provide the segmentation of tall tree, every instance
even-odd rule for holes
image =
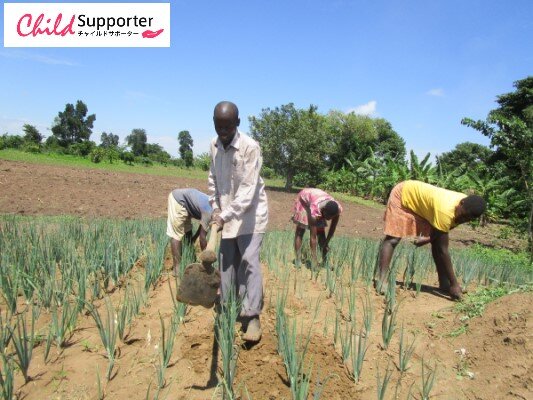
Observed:
[[[84,102],[78,99],[75,106],[73,104],[67,103],[63,112],[59,112],[54,122],[54,126],[51,128],[52,132],[59,140],[60,145],[67,146],[76,143],[80,143],[89,140],[91,135],[94,122],[96,118],[95,114],[87,115],[88,109]]]
[[[193,145],[193,140],[188,130],[184,130],[179,132],[178,136],[179,148],[179,153],[181,158],[184,162],[186,167],[191,167],[193,164],[194,158],[192,149]]]
[[[317,113],[317,107],[312,105],[305,109],[297,109],[292,102],[274,109],[264,108],[258,117],[253,116],[249,118],[251,135],[255,139],[261,144],[265,165],[273,169],[278,174],[286,177],[285,189],[292,189],[293,181],[296,174],[305,174],[307,185],[316,185],[326,167],[326,159],[329,152],[324,117]]]
[[[522,192],[528,205],[528,213],[527,217],[528,223],[528,236],[531,258],[533,262],[533,75],[514,83],[515,91],[497,96],[498,108],[490,111],[486,120],[475,121],[468,118],[463,118],[462,123],[479,131],[490,139],[492,147],[505,158],[509,168],[507,172],[511,175],[516,174],[519,183],[518,190]]]
[[[108,133],[104,132],[101,134],[101,144],[100,146],[104,148],[114,148],[118,147],[119,143],[119,136],[111,133],[107,134]]]
[[[41,134],[35,126],[28,124],[24,124],[23,127],[24,135],[24,139],[26,142],[30,142],[38,144],[40,144],[43,138],[42,134]]]
[[[126,138],[127,145],[131,147],[131,150],[134,156],[145,156],[147,153],[147,137],[145,129],[133,129],[130,135],[129,134]]]
[[[483,168],[488,162],[492,152],[489,148],[483,145],[470,142],[464,142],[456,145],[454,149],[448,152],[442,153],[437,159],[439,168],[445,172],[451,172],[460,168],[464,171],[469,171],[478,170],[478,168]]]

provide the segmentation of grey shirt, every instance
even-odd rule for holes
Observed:
[[[175,200],[186,209],[190,217],[199,220],[204,229],[207,231],[208,229],[211,216],[213,210],[209,202],[209,197],[205,194],[196,189],[189,188],[187,189],[176,189],[171,192]]]

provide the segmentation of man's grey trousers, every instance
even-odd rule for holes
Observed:
[[[263,288],[262,275],[259,257],[260,249],[263,237],[262,233],[239,235],[235,238],[222,239],[220,245],[220,254],[221,292],[222,301],[227,300],[232,286],[242,301],[242,309],[240,315],[249,317],[259,315],[263,306]]]

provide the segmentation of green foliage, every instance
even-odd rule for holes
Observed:
[[[15,135],[8,135],[7,133],[1,136],[0,137],[0,149],[10,149],[8,148],[16,149],[20,149],[24,144],[24,140],[21,136]]]
[[[464,142],[456,145],[454,149],[448,152],[442,153],[438,158],[438,165],[444,172],[451,172],[459,168],[463,171],[475,171],[480,168],[484,168],[493,152],[487,147],[480,144],[469,142]]]
[[[203,171],[208,171],[210,168],[211,162],[211,158],[209,154],[210,153],[202,153],[195,158],[194,163],[195,168],[199,168]]]
[[[68,146],[66,151],[70,154],[78,156],[86,157],[87,156],[96,148],[96,144],[93,141],[87,140],[86,141],[74,143]]]
[[[38,130],[35,126],[29,124],[25,124],[23,125],[24,137],[24,141],[26,142],[30,142],[36,144],[40,144],[43,138],[43,136]]]
[[[145,156],[147,153],[147,137],[145,129],[133,129],[130,135],[126,136],[126,142],[131,149],[131,151],[136,157],[141,156]]]
[[[179,148],[179,153],[181,158],[184,162],[186,167],[192,167],[194,159],[193,154],[192,148],[194,143],[189,131],[186,130],[179,132],[178,136]]]
[[[135,158],[134,154],[130,152],[125,152],[121,154],[121,158],[124,162],[125,164],[129,165],[133,165]]]
[[[496,149],[497,156],[503,161],[507,168],[505,172],[514,183],[512,187],[519,192],[527,203],[526,207],[515,207],[513,211],[522,218],[527,219],[528,223],[528,238],[531,258],[533,262],[533,153],[532,149],[533,137],[533,76],[529,76],[514,83],[516,91],[497,96],[499,107],[490,111],[486,119],[477,121],[467,118],[462,119],[462,124],[469,126],[479,131],[490,139],[492,148]]]
[[[87,115],[88,109],[84,102],[78,99],[75,106],[71,103],[67,103],[63,112],[59,112],[51,129],[54,136],[58,138],[59,144],[64,147],[89,140],[91,135],[94,122],[96,118],[95,114]]]
[[[285,189],[292,188],[295,175],[301,174],[301,184],[306,180],[306,185],[312,182],[316,184],[321,173],[325,169],[327,156],[329,152],[329,144],[324,117],[317,112],[317,108],[311,105],[308,109],[299,109],[291,103],[279,107],[263,109],[259,117],[250,116],[250,135],[260,143],[263,155],[264,163],[278,174],[286,177]]]
[[[117,148],[119,144],[119,139],[118,135],[117,135],[110,133],[103,132],[101,135],[101,144],[100,146],[107,149],[108,148]]]
[[[99,163],[104,159],[106,152],[104,148],[98,147],[94,149],[93,149],[90,154],[90,158],[91,162],[95,163]]]

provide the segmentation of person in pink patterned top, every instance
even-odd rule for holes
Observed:
[[[325,261],[329,248],[329,243],[335,232],[342,209],[341,204],[325,191],[314,188],[305,188],[299,192],[297,197],[294,203],[292,220],[296,225],[294,245],[296,256],[296,265],[300,267],[301,259],[301,247],[306,228],[310,230],[310,244],[313,266],[317,266],[317,241],[322,253],[323,262]],[[325,230],[328,220],[331,220],[331,225],[326,238]]]

